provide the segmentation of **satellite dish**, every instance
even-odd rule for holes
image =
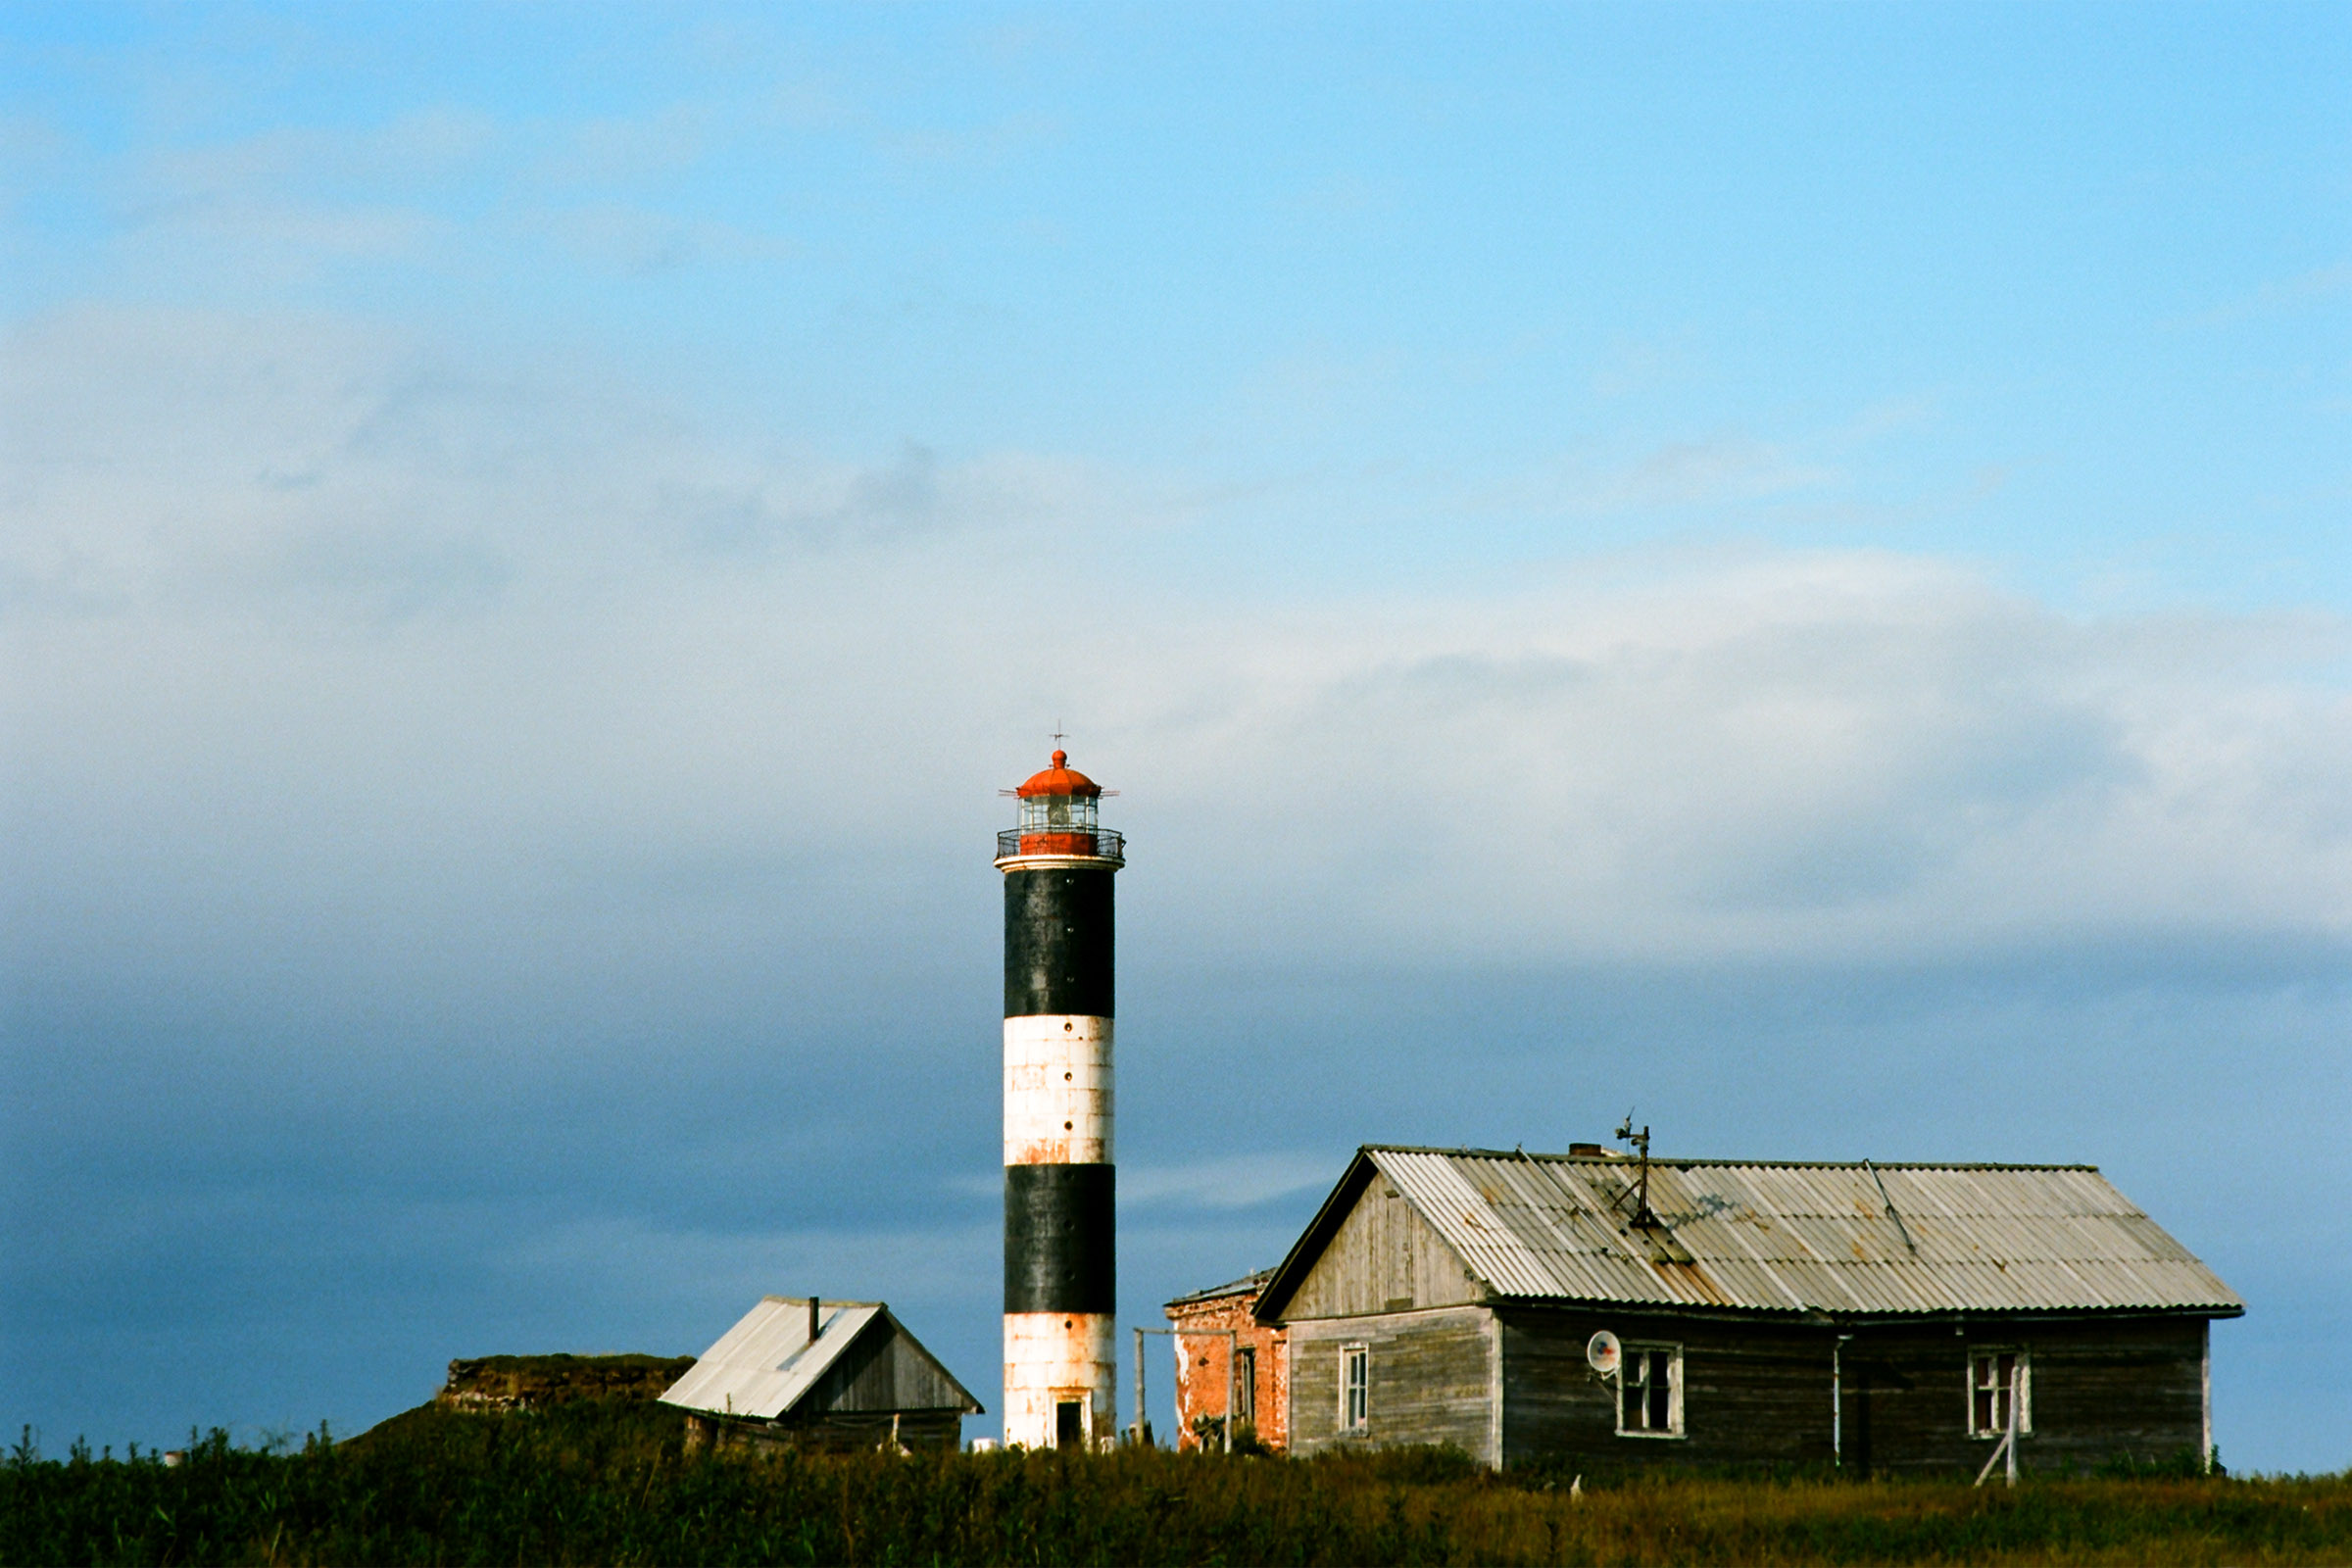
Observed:
[[[1593,1334],[1588,1343],[1587,1353],[1589,1362],[1594,1371],[1604,1376],[1614,1375],[1621,1369],[1621,1344],[1613,1333],[1603,1330]]]

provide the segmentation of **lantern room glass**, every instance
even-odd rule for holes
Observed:
[[[1040,795],[1023,798],[1020,804],[1020,831],[1025,834],[1054,833],[1092,833],[1098,829],[1100,803],[1095,796],[1063,795]]]

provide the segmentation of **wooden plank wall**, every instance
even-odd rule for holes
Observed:
[[[1957,1335],[1949,1329],[1864,1331],[1848,1348],[1847,1452],[1863,1470],[1899,1473],[1981,1467],[1993,1444],[1967,1437],[1967,1347],[2022,1346],[2030,1351],[2033,1430],[2020,1444],[2021,1466],[2032,1471],[2090,1470],[2127,1458],[2145,1464],[2195,1451],[2203,1441],[2203,1318],[2130,1318],[2008,1325],[1974,1323]]]
[[[1622,1468],[1824,1462],[1830,1458],[1830,1341],[1822,1331],[1763,1324],[1705,1323],[1621,1311],[1509,1309],[1501,1311],[1504,1396],[1503,1446],[1505,1466],[1547,1460],[1573,1464],[1599,1474]],[[1604,1328],[1629,1341],[1683,1345],[1685,1438],[1619,1437],[1614,1390],[1591,1371],[1585,1349],[1592,1334]]]
[[[1285,1319],[1330,1318],[1469,1302],[1482,1298],[1483,1291],[1457,1255],[1385,1177],[1376,1171],[1283,1312]]]
[[[875,1413],[825,1413],[769,1424],[709,1416],[687,1416],[689,1450],[708,1441],[719,1447],[789,1447],[810,1452],[870,1452],[888,1448],[895,1431],[900,1447],[921,1452],[956,1452],[960,1446],[960,1417],[953,1411],[931,1410],[896,1414]]]
[[[1451,1306],[1416,1311],[1290,1323],[1291,1452],[1305,1454],[1362,1440],[1370,1446],[1451,1445],[1490,1464],[1494,1462],[1491,1410],[1494,1369],[1490,1313],[1480,1306]],[[1368,1348],[1368,1435],[1360,1440],[1340,1433],[1340,1368],[1342,1348],[1360,1344]]]
[[[935,1361],[885,1318],[878,1318],[827,1372],[803,1404],[804,1408],[841,1413],[960,1409],[965,1400]]]
[[[1550,1461],[1600,1472],[1653,1466],[1828,1465],[1832,1458],[1832,1329],[1808,1326],[1698,1321],[1611,1310],[1502,1308],[1503,1460],[1507,1466]],[[2202,1438],[2202,1319],[2158,1318],[2065,1321],[1858,1329],[1842,1352],[1845,1468],[1856,1473],[1975,1473],[1993,1444],[1968,1435],[1967,1357],[1970,1346],[2024,1346],[2031,1351],[2034,1430],[2020,1446],[2021,1466],[2035,1472],[2091,1469],[2126,1456],[2147,1463],[2194,1450]],[[1605,1328],[1626,1339],[1683,1344],[1686,1437],[1674,1441],[1617,1436],[1613,1393],[1589,1371],[1584,1348],[1592,1332]]]

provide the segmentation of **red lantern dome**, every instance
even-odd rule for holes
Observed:
[[[1103,794],[1102,788],[1085,775],[1067,767],[1066,753],[1057,749],[1052,755],[1050,767],[1033,775],[1013,793],[1024,800],[1040,796],[1072,796],[1099,798]]]

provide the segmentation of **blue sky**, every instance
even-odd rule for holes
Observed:
[[[995,1352],[995,790],[1033,769],[1059,724],[1079,764],[1122,790],[1122,1280],[1126,1314],[1277,1256],[1358,1141],[1564,1146],[1640,1105],[1667,1150],[1722,1156],[2095,1160],[2252,1301],[2216,1339],[2224,1456],[2266,1469],[2352,1463],[2345,1221],[2313,1199],[2352,1174],[2352,24],[2341,8],[47,8],[5,13],[4,461],[6,1145],[5,1418],[103,1442],[379,1418],[428,1394],[449,1356],[529,1348],[698,1349],[761,1290],[882,1295],[978,1389]]]

